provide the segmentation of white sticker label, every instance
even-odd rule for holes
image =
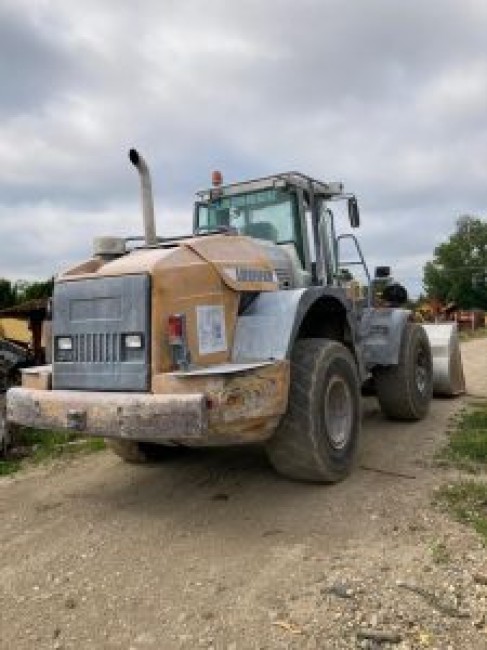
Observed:
[[[199,350],[200,354],[208,354],[225,351],[227,350],[224,310],[222,305],[205,305],[196,307],[197,317],[197,329]]]

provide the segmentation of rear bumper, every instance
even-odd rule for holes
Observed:
[[[83,435],[164,443],[179,443],[192,446],[222,445],[261,442],[270,437],[286,410],[289,385],[289,362],[270,362],[254,364],[226,364],[188,373],[164,373],[152,376],[153,393],[132,393],[62,390],[50,390],[50,367],[42,367],[31,369],[23,375],[21,388],[14,388],[7,392],[7,418],[9,422],[39,429],[69,430]]]
[[[84,435],[133,440],[142,440],[158,442],[183,440],[198,441],[207,436],[208,426],[208,418],[205,395],[201,394],[180,395],[164,395],[121,393],[37,390],[23,387],[10,389],[7,394],[7,421],[24,426],[43,429],[70,430]]]

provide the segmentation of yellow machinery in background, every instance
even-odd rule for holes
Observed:
[[[50,340],[50,335],[46,329],[47,299],[37,299],[0,311],[0,457],[4,454],[10,441],[9,436],[9,429],[5,425],[4,393],[10,387],[20,383],[21,370],[45,362],[46,341]]]
[[[0,312],[0,392],[4,391],[11,385],[15,384],[20,377],[20,369],[45,362],[46,337],[45,332],[45,324],[47,308],[47,299],[39,299],[29,301],[4,310]]]
[[[6,317],[0,318],[0,339],[6,339],[24,344],[27,346],[31,343],[32,336],[29,330],[28,321],[20,318]]]

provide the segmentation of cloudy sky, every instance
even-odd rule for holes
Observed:
[[[422,267],[436,245],[452,232],[456,218],[463,213],[487,216],[487,2],[475,0],[199,0],[0,0],[0,275],[13,279],[43,279],[90,255],[92,236],[140,234],[141,226],[137,178],[127,159],[127,149],[135,144],[151,163],[156,200],[158,234],[190,231],[194,190],[208,185],[211,169],[221,168],[227,181],[295,168],[325,180],[342,180],[360,199],[363,226],[359,234],[369,265],[390,264],[415,294],[421,287]]]

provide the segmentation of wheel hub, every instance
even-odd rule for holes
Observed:
[[[352,395],[349,386],[343,378],[335,374],[328,384],[326,391],[324,404],[326,431],[330,442],[333,448],[340,450],[344,448],[350,440],[352,433],[354,409]]]

